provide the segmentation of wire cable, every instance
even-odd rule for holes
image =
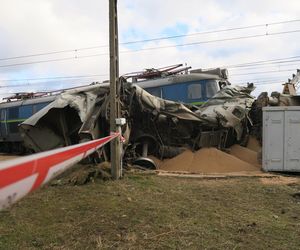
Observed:
[[[210,31],[206,31],[188,34],[182,35],[177,35],[164,37],[148,39],[143,40],[135,41],[120,43],[121,44],[131,44],[138,43],[155,41],[162,40],[176,39],[177,38],[195,36],[200,35],[217,33],[230,31],[247,29],[261,27],[266,27],[274,25],[290,23],[295,22],[300,22],[300,19],[297,19],[293,20],[279,22],[275,22],[271,23],[261,24],[246,26],[230,28],[216,30]]]
[[[279,70],[269,71],[253,72],[248,73],[234,74],[230,75],[233,76],[247,75],[260,74],[273,73],[282,72],[295,71],[298,69],[288,69],[284,70]]]
[[[107,74],[92,74],[88,75],[84,75],[66,76],[61,76],[47,77],[33,78],[15,79],[4,79],[0,80],[0,82],[3,81],[9,82],[12,81],[28,81],[45,80],[62,79],[74,79],[72,78],[78,79],[83,78],[100,77],[106,77],[109,75]]]
[[[4,85],[0,85],[0,88],[5,88],[22,87],[27,87],[37,85],[43,85],[51,83],[51,84],[55,83],[60,84],[77,84],[73,82],[70,82],[70,79],[62,79],[58,81],[56,80],[42,81],[30,83],[31,82],[26,83],[14,84]],[[95,80],[91,81],[90,79],[91,82],[98,82],[99,79],[95,78],[91,78]],[[77,78],[79,79],[73,78],[72,81],[81,80],[82,82],[82,78]]]
[[[300,19],[294,19],[292,20],[283,21],[277,22],[272,22],[263,24],[259,24],[246,26],[235,27],[216,30],[199,32],[195,33],[178,35],[153,38],[141,40],[131,41],[125,42],[121,42],[120,45],[126,45],[156,41],[165,40],[175,39],[184,37],[188,37],[209,34],[232,31],[237,30],[241,30],[262,27],[267,27],[275,25],[292,23],[296,22],[300,22]],[[35,57],[49,55],[67,53],[75,52],[75,53],[79,51],[90,50],[101,48],[106,48],[110,45],[98,45],[100,46],[95,46],[85,47],[74,49],[59,50],[55,51],[47,52],[32,54],[25,55],[0,58],[0,61],[18,59],[31,57]]]
[[[255,35],[245,36],[236,37],[221,39],[212,40],[189,43],[180,44],[163,46],[146,48],[138,49],[134,50],[120,51],[120,54],[131,53],[133,53],[143,51],[150,51],[164,49],[178,47],[192,46],[209,43],[228,41],[238,40],[245,39],[263,37],[267,36],[280,35],[294,33],[300,32],[300,30],[293,30],[289,31],[279,32]],[[9,67],[19,66],[26,65],[43,63],[72,60],[77,59],[94,57],[103,56],[107,56],[110,54],[106,53],[99,53],[101,54],[97,54],[80,56],[75,55],[74,57],[69,57],[56,59],[44,60],[30,62],[18,63],[12,64],[0,65],[0,68]]]
[[[254,38],[264,37],[267,36],[280,35],[292,33],[296,33],[300,32],[300,30],[291,30],[289,31],[277,32],[271,33],[259,34],[255,35],[243,36],[235,37],[220,39],[211,40],[203,41],[188,43],[172,45],[163,46],[146,48],[138,49],[134,50],[122,51],[119,53],[130,53],[142,51],[146,51],[162,49],[177,47],[181,47],[197,45],[202,44],[218,42],[229,41],[245,39]]]
[[[256,81],[254,82],[269,80],[274,80],[272,81],[281,80],[284,76],[286,80],[287,79],[286,75],[279,75],[281,76],[271,77],[255,78],[248,78],[244,79],[244,78],[236,80],[234,81],[247,82],[251,82]]]
[[[295,60],[294,63],[289,63],[289,61],[284,62],[280,62],[268,64],[264,64],[260,65],[261,64],[255,65],[251,65],[243,67],[233,68],[230,69],[230,72],[243,71],[247,70],[247,71],[256,69],[271,68],[278,68],[284,69],[284,67],[292,66],[299,67],[300,67],[299,63],[296,63],[300,61],[300,60]]]

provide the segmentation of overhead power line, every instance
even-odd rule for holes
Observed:
[[[256,85],[263,85],[268,83],[272,84],[279,83],[283,83],[287,80],[285,79],[275,79],[277,80],[258,81],[254,81],[248,80],[237,82],[239,83],[233,82],[234,85],[242,85],[247,83],[248,82],[254,83]],[[5,86],[0,86],[0,89],[14,88],[19,87],[27,87],[39,85],[43,84],[57,82],[55,81],[45,81],[41,82],[33,83],[21,84],[17,84]],[[64,83],[64,85],[76,85],[72,88],[80,87],[81,86],[82,88],[82,84],[71,82],[66,82],[68,83]],[[54,91],[52,92],[60,91],[58,90],[48,90],[42,89],[44,90],[37,90],[37,92],[49,92]],[[9,93],[1,93],[0,91],[0,95],[8,94],[12,94],[15,92]],[[64,88],[65,90],[70,88]]]
[[[170,36],[166,36],[154,38],[139,40],[124,42],[119,43],[122,45],[126,45],[142,43],[164,40],[176,39],[178,38],[196,36],[216,33],[233,31],[238,30],[250,29],[254,28],[263,27],[267,27],[276,25],[300,22],[300,19],[295,19],[291,20],[277,22],[273,22],[262,24],[251,25],[247,26],[233,27],[215,30],[199,32],[187,34],[178,35]],[[90,50],[101,48],[106,48],[109,46],[107,45],[99,45],[101,46],[96,46],[84,47],[73,49],[69,49],[38,53],[25,55],[15,56],[10,57],[0,58],[0,61],[18,59],[31,57],[35,57],[49,55],[68,53],[74,52],[75,53],[79,51]]]
[[[288,76],[284,75],[280,75],[280,76],[269,77],[257,78],[244,78],[236,80],[236,81],[243,82],[255,82],[269,80],[274,80],[272,81],[281,80],[283,78],[285,78],[285,80],[288,79]]]
[[[30,81],[43,80],[38,82],[28,83],[15,84],[5,85],[0,85],[0,88],[4,88],[25,87],[29,87],[29,86],[45,84],[50,83],[60,83],[63,81],[77,80],[81,80],[84,78],[90,79],[90,78],[107,76],[109,76],[104,74],[102,75],[98,75],[97,74],[93,75],[71,76],[64,76],[48,77],[20,79],[14,79],[0,80],[0,82],[3,81],[9,82],[10,81]],[[264,82],[268,81],[272,82],[281,80],[284,76],[279,76],[277,77],[272,77],[253,79],[254,78],[248,79],[242,79],[238,80],[239,82],[240,83],[236,83],[233,81],[234,84],[241,84],[247,82]],[[286,70],[282,70],[255,72],[248,73],[242,74],[233,74],[233,76],[237,75],[241,76],[246,75],[258,74],[267,73],[274,73],[290,71],[294,71],[294,69],[290,69]],[[66,82],[68,83],[63,83],[66,84],[77,84],[73,82]],[[281,81],[284,81],[288,78],[286,77]],[[43,81],[44,80],[50,80],[48,81]]]
[[[44,81],[29,83],[14,84],[6,85],[2,85],[1,84],[0,89],[8,88],[23,87],[27,87],[41,85],[50,84],[51,82],[52,86],[54,82],[55,83],[59,84],[63,83],[63,85],[69,85],[78,84],[78,81],[76,83],[74,82],[70,82],[71,81],[68,79],[63,79],[59,81],[55,80]],[[82,79],[72,79],[74,80],[81,80],[82,82]],[[65,82],[68,81],[70,81],[69,82]]]
[[[261,65],[272,64],[279,64],[291,62],[296,62],[300,60],[300,56],[294,56],[294,57],[290,57],[278,59],[265,60],[253,62],[250,62],[241,64],[222,66],[223,67],[230,68],[234,68],[245,67]],[[287,60],[289,59],[293,59],[293,60]],[[292,58],[296,58],[294,59]]]
[[[255,81],[240,81],[236,83],[237,82],[232,82],[235,84],[239,84],[252,83],[256,84],[259,83],[274,83],[281,82],[283,83],[287,81],[286,77],[285,79],[281,77],[280,79],[272,80]]]
[[[300,55],[296,55],[298,56],[293,56],[282,58],[271,59],[254,61],[240,63],[238,64],[234,64],[224,65],[215,67],[203,68],[206,70],[217,68],[217,67],[230,69],[231,68],[247,67],[250,66],[261,65],[280,62],[281,63],[288,62],[292,62],[291,59],[294,59],[296,61],[300,60]]]
[[[291,60],[280,61],[276,61],[261,63],[255,63],[241,66],[235,67],[225,67],[229,69],[231,69],[229,68],[236,70],[251,68],[256,67],[266,67],[265,65],[274,67],[279,66],[284,66],[291,65],[295,64],[295,63],[300,61],[300,57],[299,59]],[[299,63],[296,64],[299,65]]]
[[[278,22],[274,22],[270,23],[253,25],[237,27],[221,29],[218,30],[206,31],[194,33],[181,35],[168,36],[164,37],[155,38],[143,40],[134,41],[122,43],[120,44],[130,44],[147,42],[163,40],[175,39],[179,38],[186,37],[201,35],[217,33],[224,32],[239,30],[249,29],[254,28],[263,27],[267,27],[269,26],[283,24],[295,22],[300,22],[300,19],[297,19],[293,20]]]
[[[173,45],[162,46],[146,48],[131,50],[123,51],[119,52],[123,54],[128,53],[133,53],[143,51],[150,51],[164,49],[178,47],[192,46],[209,43],[228,41],[238,40],[245,39],[263,37],[268,36],[281,35],[300,32],[300,30],[291,30],[289,31],[279,32],[262,34],[246,36],[244,36],[228,38],[212,40],[194,42],[190,43],[179,44]],[[19,63],[12,64],[0,65],[0,68],[17,66],[35,64],[51,62],[62,61],[72,60],[77,59],[94,57],[103,56],[107,56],[110,54],[106,53],[99,53],[101,54],[96,54],[80,56],[75,55],[74,57],[69,57],[54,59],[36,61]]]
[[[300,67],[299,62],[300,62],[300,58],[299,60],[290,61],[282,62],[276,62],[267,64],[263,64],[251,65],[243,67],[231,68],[230,70],[234,72],[239,71],[243,71],[247,70],[248,71],[257,69],[268,68],[278,68],[284,69],[284,67],[292,66],[299,67]],[[289,63],[289,62],[293,62],[294,63]]]
[[[46,77],[32,78],[11,79],[1,79],[0,82],[9,82],[28,81],[46,80],[61,79],[78,79],[83,78],[102,77],[106,77],[109,75],[107,74],[87,74],[85,75],[63,76]],[[245,67],[252,67],[252,65],[263,65],[262,62],[265,63],[276,63],[276,60],[284,60],[296,58],[300,58],[300,56],[294,56],[292,57],[279,58],[275,59],[263,60],[256,61],[246,62],[242,64],[237,64],[236,66],[240,66],[245,65]],[[281,63],[293,61],[300,61],[300,59],[296,60],[280,61],[277,63]],[[246,79],[245,81],[259,80],[266,79],[266,78],[258,79]],[[229,75],[232,76],[236,76],[237,74],[231,74]],[[230,69],[230,66],[221,66],[224,67],[229,67]],[[235,65],[231,65],[233,69]],[[275,71],[271,71],[274,72],[278,72],[277,70]],[[237,75],[245,75],[243,74],[239,74]]]
[[[258,83],[254,83],[254,86],[260,86],[269,85],[273,85],[273,84],[275,85],[276,84],[280,86],[286,82],[284,81],[276,81],[272,82],[268,82]],[[242,83],[239,85],[245,85],[248,83]]]
[[[102,46],[93,46],[95,47],[90,47],[75,49],[71,49],[63,50],[48,52],[25,55],[17,56],[12,57],[0,58],[0,61],[10,60],[17,59],[32,57],[35,57],[49,55],[59,54],[66,53],[74,52],[76,53],[78,51],[88,50],[95,49],[100,47]]]
[[[267,71],[253,72],[247,73],[233,74],[230,76],[234,76],[249,75],[261,74],[272,73],[283,72],[294,71],[297,69],[295,68],[293,69],[279,70]]]
[[[146,51],[163,49],[177,47],[181,47],[197,45],[202,44],[218,42],[229,41],[245,39],[254,38],[264,37],[267,36],[280,35],[292,33],[296,33],[300,32],[300,30],[291,30],[289,31],[276,32],[270,33],[260,34],[245,36],[234,37],[228,38],[211,40],[194,42],[190,43],[179,44],[175,45],[170,45],[154,47],[138,49],[135,50],[121,51],[121,53],[129,53],[142,51]]]
[[[62,79],[79,79],[83,78],[100,77],[106,77],[109,75],[107,74],[91,74],[89,75],[84,75],[66,76],[60,76],[48,77],[32,78],[14,79],[0,79],[0,82],[3,81],[7,82],[12,81],[28,81],[45,80]]]
[[[102,56],[108,55],[107,53],[103,53],[101,54],[97,54],[81,56],[68,57],[55,59],[43,60],[30,62],[16,63],[14,64],[0,65],[0,69],[2,67],[9,67],[18,66],[34,64],[46,63],[51,62],[64,61],[78,59],[82,58],[86,58]]]

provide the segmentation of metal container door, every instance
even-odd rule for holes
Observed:
[[[284,159],[284,111],[264,111],[263,114],[263,154],[263,169],[266,171],[283,171]]]
[[[300,112],[298,111],[285,111],[285,158],[284,171],[291,171],[300,172]]]

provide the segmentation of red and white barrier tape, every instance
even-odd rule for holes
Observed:
[[[109,136],[91,141],[75,145],[39,153],[0,163],[0,210],[9,206],[26,195],[60,174],[73,165],[94,152],[101,147],[115,138],[119,136],[119,133],[114,133]]]

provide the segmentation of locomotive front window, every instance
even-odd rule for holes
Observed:
[[[209,98],[213,97],[218,91],[219,89],[218,90],[218,85],[216,81],[217,80],[207,80],[206,83],[206,97]]]
[[[201,84],[197,83],[198,84],[190,84],[188,87],[188,92],[187,90],[188,94],[187,92],[188,96],[188,99],[201,99],[202,97],[202,95]]]

